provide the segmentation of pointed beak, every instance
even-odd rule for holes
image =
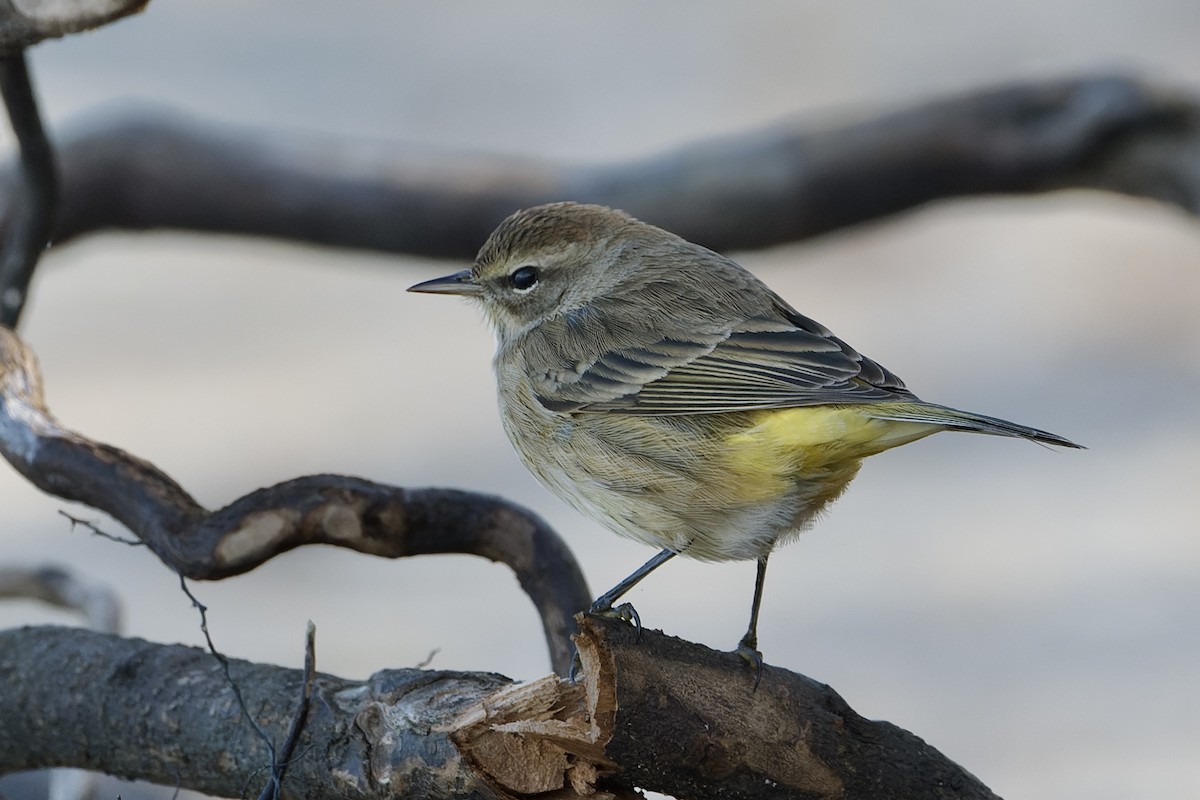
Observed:
[[[422,282],[409,287],[406,291],[419,293],[448,294],[466,296],[477,296],[481,294],[481,286],[472,280],[470,269]]]

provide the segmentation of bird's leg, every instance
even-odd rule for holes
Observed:
[[[656,568],[676,555],[675,551],[665,548],[607,592],[595,600],[590,607],[589,614],[619,618],[633,623],[639,637],[641,632],[640,618],[631,604],[624,603],[614,608],[613,604]]]
[[[636,630],[636,637],[640,638],[642,628],[639,615],[631,604],[624,603],[614,608],[613,604],[656,568],[677,554],[674,550],[664,549],[611,589],[595,600],[589,608],[589,614],[622,619],[633,624]],[[581,664],[578,649],[576,648],[569,673],[569,679],[575,681]]]
[[[737,652],[755,671],[754,689],[756,690],[761,680],[763,665],[763,658],[757,647],[757,626],[769,554],[761,557],[757,560],[757,573],[749,626],[737,648]]]

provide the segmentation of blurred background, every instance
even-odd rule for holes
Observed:
[[[800,309],[903,377],[923,398],[1047,428],[1089,446],[1086,452],[1055,452],[1018,441],[945,435],[874,458],[818,528],[772,558],[759,636],[766,660],[833,685],[858,712],[911,729],[1006,797],[1046,800],[1187,796],[1200,784],[1200,467],[1200,222],[1155,203],[1081,192],[1022,198],[956,200],[812,242],[735,256]],[[537,1],[499,4],[266,1],[158,2],[137,18],[32,50],[32,75],[52,125],[117,104],[158,104],[220,121],[486,152],[593,161],[624,159],[790,117],[830,125],[1002,81],[1117,69],[1200,90],[1200,5],[1190,0],[974,4],[927,0],[819,3],[617,2],[594,7]],[[502,434],[494,404],[490,334],[471,306],[455,300],[404,293],[410,283],[467,266],[248,239],[156,233],[95,235],[49,253],[37,278],[22,332],[41,357],[50,405],[64,424],[151,460],[212,508],[263,485],[314,472],[339,472],[405,486],[449,486],[504,495],[543,514],[569,542],[598,594],[652,555],[578,516],[526,475]],[[196,584],[217,645],[231,656],[299,667],[306,619],[318,625],[318,669],[352,678],[433,658],[433,667],[497,671],[522,680],[550,670],[536,615],[506,568],[465,556],[386,561],[328,548],[304,548],[222,584]],[[60,508],[0,465],[0,532],[6,564],[61,563],[116,588],[126,604],[127,633],[162,642],[202,643],[196,616],[171,573],[150,554],[71,530]],[[671,562],[630,595],[647,626],[729,650],[745,629],[754,565]],[[29,603],[0,605],[0,625],[69,620]]]

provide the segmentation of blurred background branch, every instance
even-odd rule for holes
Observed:
[[[332,246],[461,259],[469,259],[493,227],[514,209],[565,198],[614,206],[717,250],[754,249],[807,238],[895,214],[944,197],[1089,188],[1147,197],[1200,213],[1200,104],[1196,94],[1126,77],[1089,76],[1012,84],[921,104],[842,126],[815,127],[810,121],[774,125],[727,138],[691,144],[648,158],[607,165],[581,165],[408,148],[225,125],[164,111],[108,113],[66,125],[55,136],[62,164],[63,207],[53,239],[60,243],[97,231],[167,229],[275,237]],[[18,171],[11,164],[0,172],[0,220],[12,215]]]
[[[107,585],[91,581],[59,565],[46,565],[34,568],[0,566],[0,599],[13,600],[30,599],[73,612],[79,616],[88,629],[97,633],[115,635],[121,632],[121,603],[115,592]],[[51,800],[82,800],[94,796],[98,782],[96,773],[83,770],[77,766],[65,766],[47,770],[38,776],[28,776],[31,781],[44,780],[46,796]],[[18,658],[11,666],[17,675],[27,670],[53,676],[61,674],[60,665],[39,663],[37,658]],[[0,762],[19,755],[0,746]],[[70,631],[60,631],[54,635],[69,637],[73,635]],[[76,700],[63,698],[60,692],[59,697],[65,702],[76,704]],[[7,771],[0,767],[0,773]]]
[[[0,223],[4,238],[0,250],[0,325],[15,328],[25,304],[29,285],[40,257],[49,242],[57,209],[58,184],[54,156],[41,122],[24,52],[0,56],[0,90],[19,148],[17,164],[9,169],[11,180],[3,193],[11,211]]]
[[[445,271],[420,261],[215,237],[83,235],[87,231],[195,230],[263,236],[381,252],[468,258],[503,209],[578,190],[727,250],[819,234],[944,197],[1092,188],[1154,198],[1195,214],[1195,3],[956,4],[663,4],[559,8],[536,1],[464,16],[439,4],[352,3],[338,8],[269,0],[227,9],[171,3],[102,35],[38,48],[34,61],[59,143],[89,140],[102,152],[84,189],[67,187],[64,212],[64,248],[53,248],[22,326],[54,379],[55,409],[84,429],[152,458],[201,498],[227,498],[285,476],[334,469],[402,485],[426,482],[480,487],[544,511],[603,583],[641,552],[580,521],[525,480],[489,412],[485,333],[463,309],[408,306],[396,268]],[[815,535],[777,556],[793,578],[765,614],[775,663],[802,664],[876,715],[905,720],[1008,794],[1030,798],[1176,796],[1195,784],[1195,517],[1190,491],[1195,459],[1197,225],[1171,208],[1088,193],[947,204],[810,246],[747,255],[782,291],[923,386],[940,381],[963,401],[1066,429],[1097,447],[1078,468],[973,445],[935,444],[877,463]],[[541,675],[545,656],[509,573],[470,558],[386,564],[321,548],[302,548],[245,578],[205,586],[224,645],[255,662],[293,658],[292,632],[308,616],[326,614],[326,667],[361,676],[383,663],[413,663],[440,644],[439,665]],[[147,552],[77,535],[64,545],[59,500],[1,469],[6,553],[40,559],[46,548],[90,573],[120,575],[134,633],[161,641],[196,635],[190,608],[161,600],[176,582]],[[670,580],[644,590],[636,602],[657,623],[698,641],[728,639],[726,568],[680,563]],[[97,116],[98,103],[134,95],[187,111]],[[675,182],[665,201],[639,172],[646,167]],[[690,205],[680,192],[718,198],[707,182],[731,199],[718,207]],[[117,157],[105,133],[154,152]],[[940,137],[920,116],[939,105],[949,110]],[[921,142],[914,172],[890,143]],[[996,117],[965,112],[977,85]],[[372,196],[405,200],[364,217]],[[1113,63],[1153,81],[1106,77]],[[452,176],[477,181],[441,195]],[[910,509],[880,525],[879,509]],[[460,155],[496,150],[533,158]],[[803,120],[761,127],[795,111]],[[191,175],[193,158],[214,175]],[[15,187],[15,160],[1,180]]]
[[[41,41],[96,28],[142,10],[150,0],[72,0],[68,2],[48,2],[36,0],[6,0],[0,8],[0,56],[19,54],[24,48]]]
[[[37,568],[21,568],[10,566],[0,566],[0,599],[35,599],[55,607],[76,612],[90,630],[113,634],[120,633],[121,607],[119,599],[109,586],[91,582],[60,566],[49,565]]]

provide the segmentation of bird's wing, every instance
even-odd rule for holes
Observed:
[[[727,330],[699,335],[677,336],[615,348],[570,370],[535,380],[535,389],[542,406],[557,412],[612,412],[636,414],[690,415],[746,410],[836,404],[852,404],[915,399],[898,378],[879,365],[859,354],[817,323],[784,306],[780,314],[744,319]]]

